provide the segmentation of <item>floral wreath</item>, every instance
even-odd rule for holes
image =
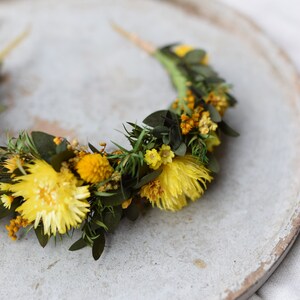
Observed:
[[[156,111],[144,119],[142,126],[128,121],[125,130],[125,135],[131,146],[129,150],[115,143],[117,149],[110,153],[106,151],[106,144],[101,144],[97,147],[90,144],[86,146],[81,145],[75,140],[70,142],[64,138],[37,131],[29,133],[24,131],[17,136],[8,138],[7,145],[0,148],[0,218],[10,217],[10,223],[6,227],[9,237],[16,241],[18,231],[25,227],[27,232],[33,228],[41,246],[45,247],[50,238],[72,233],[74,229],[81,228],[82,236],[70,248],[71,252],[91,245],[94,259],[98,259],[104,250],[106,234],[113,232],[124,217],[133,221],[150,206],[169,211],[177,211],[188,205],[188,199],[194,201],[202,196],[207,186],[219,169],[218,164],[213,155],[214,148],[219,145],[221,132],[231,136],[238,136],[236,132],[225,123],[223,116],[227,108],[234,105],[236,101],[229,91],[231,87],[208,64],[208,56],[204,50],[181,44],[173,44],[157,49],[116,25],[112,25],[116,30],[157,59],[167,71],[178,94],[177,98],[167,110]],[[0,63],[9,51],[21,41],[26,34],[23,34],[0,53]]]

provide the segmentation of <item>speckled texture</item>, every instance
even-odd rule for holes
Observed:
[[[4,70],[11,75],[0,92],[9,109],[1,118],[1,128],[9,128],[13,131],[24,128],[46,128],[56,134],[78,135],[83,141],[124,140],[113,129],[120,129],[123,121],[140,121],[150,112],[168,106],[175,95],[163,70],[154,60],[122,39],[111,30],[108,21],[113,20],[158,45],[176,41],[184,41],[209,50],[212,63],[221,74],[235,85],[234,93],[240,101],[238,106],[227,114],[227,121],[242,134],[238,139],[226,138],[218,153],[222,170],[201,201],[192,204],[181,212],[174,214],[153,210],[133,224],[125,220],[115,234],[108,238],[108,244],[100,261],[93,262],[88,248],[74,253],[66,251],[73,241],[66,239],[57,245],[51,244],[44,249],[40,249],[32,233],[17,243],[10,242],[2,226],[0,248],[2,256],[0,281],[5,283],[0,290],[0,298],[15,297],[61,299],[78,299],[102,296],[106,299],[183,299],[214,299],[238,297],[266,272],[282,254],[289,234],[295,235],[300,225],[295,222],[299,205],[299,161],[297,149],[300,145],[298,124],[299,108],[297,77],[283,54],[256,29],[227,8],[210,1],[171,1],[100,1],[59,0],[53,1],[7,1],[0,4],[0,43],[7,41],[10,34],[17,33],[29,22],[33,31],[26,42],[7,60]]]

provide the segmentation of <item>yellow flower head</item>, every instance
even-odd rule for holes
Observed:
[[[212,178],[209,173],[209,170],[199,163],[195,158],[190,155],[187,155],[183,157],[177,157],[169,164],[163,165],[163,171],[156,180],[146,185],[142,188],[140,193],[142,197],[148,198],[151,203],[164,210],[176,211],[181,209],[187,205],[187,197],[194,201],[200,197],[204,193],[204,189],[206,189],[206,182],[210,182]]]
[[[81,178],[85,181],[91,183],[97,183],[105,180],[109,178],[112,174],[114,170],[111,166],[107,158],[104,156],[98,153],[93,153],[95,154],[88,154],[82,157],[79,161],[76,166],[76,169]]]
[[[131,198],[127,200],[122,203],[122,209],[127,209],[130,205],[132,201],[132,198]]]
[[[208,111],[204,111],[201,116],[201,118],[199,122],[199,130],[201,134],[207,134],[211,131],[215,131],[217,129],[218,125],[211,120],[210,115]]]
[[[180,45],[179,45],[175,47],[173,51],[174,51],[176,55],[180,57],[184,57],[187,53],[195,49],[192,46],[184,44]]]
[[[12,173],[17,169],[19,165],[23,165],[24,163],[23,159],[20,158],[19,155],[12,155],[12,156],[5,160],[4,164],[3,165],[8,171],[8,173]]]
[[[14,198],[13,196],[4,194],[4,195],[1,196],[1,201],[3,204],[3,205],[6,209],[10,209],[11,207],[12,201],[13,203]]]
[[[162,159],[160,155],[157,151],[156,149],[150,149],[152,150],[147,150],[145,156],[144,154],[144,159],[148,166],[153,169],[155,170],[159,168],[160,167],[162,163]]]
[[[163,144],[160,149],[159,154],[161,158],[163,164],[171,163],[173,158],[174,158],[175,155],[171,149],[172,148],[168,145]]]
[[[227,109],[229,105],[226,96],[226,89],[225,91],[217,93],[213,91],[208,94],[204,99],[206,103],[210,103],[211,104],[217,109],[221,116],[224,115],[224,114]]]
[[[31,164],[24,165],[29,174],[15,178],[15,183],[11,185],[10,189],[15,197],[20,196],[24,198],[24,202],[15,210],[25,219],[30,223],[34,222],[35,229],[39,224],[41,220],[44,227],[44,233],[49,235],[51,234],[56,235],[57,232],[64,234],[72,227],[77,227],[84,220],[89,209],[89,204],[86,199],[91,195],[87,186],[79,186],[79,182],[76,178],[68,169],[64,169],[60,172],[56,172],[49,164],[42,160],[36,160]]]

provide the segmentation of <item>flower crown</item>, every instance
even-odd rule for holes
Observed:
[[[157,59],[167,71],[178,94],[168,110],[156,111],[144,119],[142,126],[128,121],[125,130],[125,135],[131,146],[129,150],[115,143],[117,150],[107,153],[105,144],[101,144],[97,147],[90,144],[86,146],[81,145],[75,140],[70,142],[64,138],[37,131],[29,133],[23,131],[16,137],[8,138],[7,145],[0,148],[0,218],[10,217],[10,223],[6,227],[8,234],[13,240],[17,239],[17,233],[21,228],[34,229],[39,242],[44,248],[51,237],[68,234],[79,227],[82,231],[82,237],[69,248],[73,251],[91,245],[94,259],[98,259],[104,250],[106,234],[113,232],[123,217],[133,221],[150,206],[169,211],[178,211],[188,204],[188,199],[194,201],[201,197],[219,167],[213,155],[214,148],[221,143],[221,132],[233,136],[239,135],[224,122],[223,116],[228,107],[232,106],[237,102],[230,93],[230,86],[208,64],[208,57],[205,51],[187,45],[177,44],[170,45],[157,49],[114,24],[115,29]],[[0,54],[0,63],[4,57],[23,37],[22,35]]]

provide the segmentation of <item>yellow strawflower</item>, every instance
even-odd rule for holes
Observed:
[[[109,163],[108,159],[104,156],[98,153],[93,153],[95,154],[88,154],[83,156],[79,161],[76,166],[76,169],[81,178],[85,181],[91,183],[97,183],[105,180],[109,178],[112,174],[114,170]]]
[[[157,179],[142,187],[140,194],[143,197],[147,198],[153,205],[165,210],[176,211],[181,209],[187,205],[187,197],[194,201],[200,197],[204,193],[204,189],[206,189],[206,182],[210,182],[212,178],[209,173],[208,169],[198,162],[195,158],[190,155],[187,155],[183,157],[177,157],[170,163],[163,166],[163,170]]]
[[[162,163],[162,159],[160,155],[159,154],[156,149],[150,149],[152,150],[147,150],[145,156],[144,154],[144,159],[145,161],[149,167],[155,170],[159,168],[160,167]]]
[[[168,145],[163,144],[160,149],[159,154],[161,158],[162,164],[172,163],[171,162],[175,155],[171,149],[172,148]]]
[[[3,204],[3,205],[6,209],[10,209],[11,207],[12,201],[13,203],[14,198],[13,196],[4,194],[5,195],[1,195],[1,201]]]
[[[21,159],[19,155],[12,155],[12,156],[6,159],[3,164],[3,167],[7,169],[8,171],[8,173],[12,173],[19,167],[17,166],[22,166],[24,163],[23,159]]]
[[[90,205],[86,199],[91,195],[87,186],[79,186],[79,183],[75,176],[66,168],[61,170],[61,172],[57,172],[46,162],[42,160],[34,160],[32,164],[28,164],[24,166],[28,173],[27,175],[20,176],[14,179],[15,183],[11,185],[10,189],[15,197],[20,196],[24,198],[24,202],[15,210],[25,219],[30,223],[34,222],[35,229],[42,221],[44,228],[44,233],[48,235],[53,234],[54,236],[58,232],[62,234],[66,233],[70,228],[79,226],[86,217]]]

